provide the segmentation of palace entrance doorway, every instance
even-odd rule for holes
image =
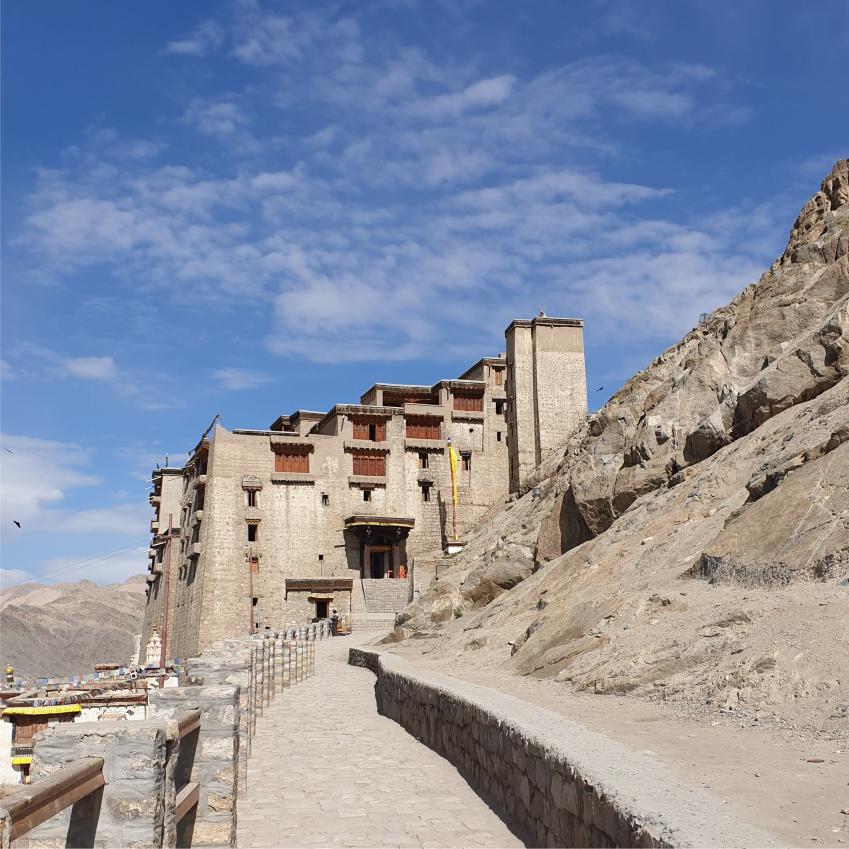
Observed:
[[[407,568],[406,539],[414,524],[414,519],[355,515],[346,519],[345,528],[347,532],[355,536],[359,550],[359,566],[363,580],[406,577]]]

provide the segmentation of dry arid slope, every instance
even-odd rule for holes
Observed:
[[[496,509],[469,537],[466,549],[416,603],[401,614],[392,640],[412,639],[432,658],[560,681],[577,691],[662,700],[683,714],[731,713],[834,736],[849,735],[849,341],[849,160],[840,160],[795,223],[785,253],[754,283],[635,376],[536,474],[523,496]]]
[[[89,581],[50,585],[29,583],[9,588],[0,592],[0,662],[14,666],[16,677],[41,677],[91,673],[96,662],[127,663],[134,650],[134,635],[140,633],[145,601],[145,582],[142,574],[127,579],[124,583],[100,587]]]

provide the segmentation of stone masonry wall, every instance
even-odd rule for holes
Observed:
[[[534,382],[536,449],[535,465],[539,465],[581,425],[587,415],[587,402],[583,334],[583,326],[546,325],[543,319],[534,320]]]
[[[257,636],[247,639],[222,642],[198,658],[189,658],[182,686],[150,692],[148,709],[149,719],[135,722],[115,721],[58,724],[35,736],[32,773],[34,784],[80,758],[102,757],[105,786],[60,812],[15,841],[15,847],[98,846],[170,847],[179,846],[227,847],[236,845],[237,799],[244,794],[247,778],[247,758],[258,715],[283,691],[315,673],[314,641],[331,636],[327,620],[286,636]],[[178,823],[175,815],[178,792],[190,782],[198,783],[198,802]],[[200,711],[200,728],[180,736],[177,719],[184,711]],[[0,839],[8,839],[9,813],[0,802]]]
[[[697,787],[682,788],[678,777],[653,755],[627,748],[544,709],[499,692],[434,673],[413,671],[402,659],[387,653],[351,648],[349,662],[371,669],[377,675],[376,696],[380,712],[405,727],[412,735],[454,763],[473,787],[530,846],[635,846],[774,845],[774,838],[724,812],[719,800]]]

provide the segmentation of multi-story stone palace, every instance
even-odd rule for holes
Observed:
[[[142,647],[155,634],[164,641],[168,656],[188,657],[219,639],[325,616],[333,606],[360,625],[402,609],[412,594],[411,572],[418,568],[417,585],[454,535],[448,442],[457,453],[457,532],[460,536],[494,504],[520,489],[525,476],[572,433],[587,413],[582,320],[540,317],[512,322],[506,332],[506,354],[481,359],[455,380],[442,380],[430,386],[375,384],[362,395],[359,404],[338,404],[326,412],[299,411],[278,417],[267,430],[227,429],[217,424],[194,448],[185,466],[154,471],[152,541]]]

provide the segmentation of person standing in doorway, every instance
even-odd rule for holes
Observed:
[[[331,631],[331,635],[336,637],[339,619],[339,615],[337,609],[333,607],[331,618],[330,616]]]

